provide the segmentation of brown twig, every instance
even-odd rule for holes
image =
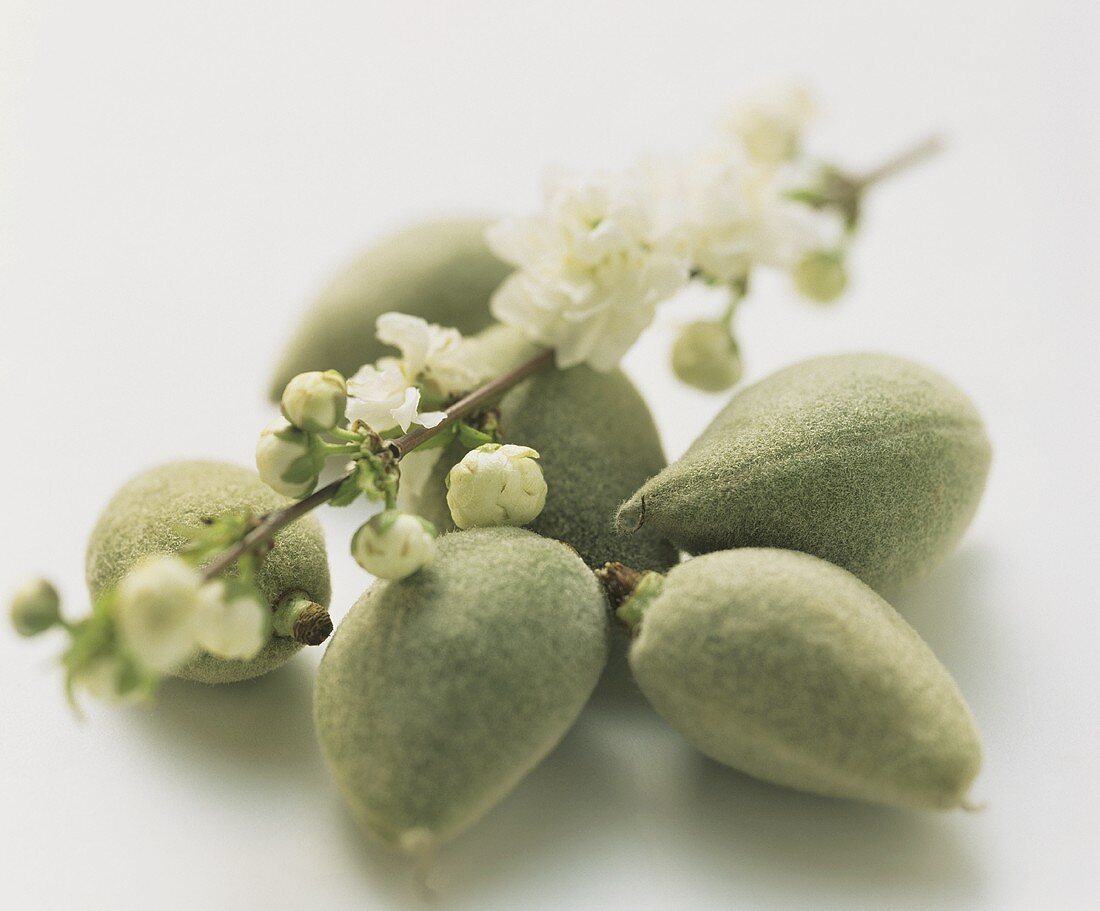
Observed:
[[[511,370],[495,378],[459,400],[446,409],[444,420],[432,428],[420,427],[402,436],[382,443],[382,449],[392,454],[394,460],[399,460],[422,444],[551,362],[553,355],[552,348],[540,352]],[[202,577],[208,581],[220,574],[244,555],[265,545],[282,529],[333,498],[350,475],[349,473],[320,488],[305,498],[262,517],[251,531],[204,568]]]
[[[860,175],[856,175],[851,178],[852,185],[857,191],[861,191],[872,185],[897,174],[933,156],[943,149],[944,141],[941,136],[933,135],[898,154],[872,169]]]

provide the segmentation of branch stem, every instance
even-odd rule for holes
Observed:
[[[550,363],[553,357],[553,349],[546,349],[463,397],[445,410],[446,417],[433,428],[419,427],[400,437],[383,442],[380,451],[388,452],[396,462],[430,439]],[[247,553],[261,549],[281,530],[333,498],[350,475],[350,472],[320,488],[305,498],[264,516],[253,529],[204,568],[203,579],[209,580],[217,576]]]
[[[861,191],[928,159],[943,149],[944,145],[943,137],[933,134],[861,175],[853,176],[852,181],[856,189]]]

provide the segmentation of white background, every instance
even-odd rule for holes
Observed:
[[[100,507],[128,476],[160,460],[209,455],[249,463],[256,433],[272,412],[262,396],[275,355],[305,303],[345,260],[393,225],[440,210],[506,212],[535,205],[544,165],[618,166],[643,151],[677,150],[702,140],[736,93],[772,78],[805,77],[826,102],[814,146],[853,166],[868,165],[933,128],[950,135],[950,152],[876,193],[853,262],[853,293],[829,311],[796,301],[783,280],[763,281],[739,322],[751,380],[806,355],[873,348],[920,358],[951,376],[980,403],[995,442],[995,467],[981,512],[956,555],[896,603],[957,677],[984,731],[987,760],[973,796],[989,804],[981,814],[919,815],[816,798],[761,785],[702,759],[622,687],[605,687],[558,750],[491,815],[441,854],[432,876],[439,908],[665,908],[1095,908],[1098,838],[1096,525],[1099,187],[1097,7],[1083,2],[755,2],[169,3],[3,1],[0,5],[0,542],[0,590],[37,571],[56,579],[72,612],[83,611],[82,548]],[[5,908],[423,908],[409,868],[358,836],[330,785],[310,728],[313,654],[259,683],[216,689],[169,685],[155,711],[95,709],[79,724],[65,705],[53,660],[59,640],[24,643],[0,631],[0,899]],[[723,402],[676,386],[664,365],[670,328],[707,302],[671,306],[626,365],[649,397],[671,456],[677,456]],[[355,517],[328,515],[338,617],[366,583],[344,550]]]

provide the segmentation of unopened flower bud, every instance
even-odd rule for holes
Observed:
[[[258,471],[262,480],[277,492],[293,499],[299,499],[309,494],[315,487],[326,458],[317,438],[293,425],[283,418],[279,418],[264,428],[258,441],[255,458]]]
[[[710,392],[718,392],[728,389],[740,380],[742,373],[742,364],[739,349],[724,321],[698,321],[684,326],[675,340],[672,350],[672,368],[680,380],[699,389]]]
[[[821,303],[829,303],[837,299],[845,290],[847,283],[847,274],[841,253],[818,251],[807,255],[794,267],[793,276],[797,290],[804,296]]]
[[[281,399],[282,414],[294,426],[309,433],[319,433],[333,429],[343,419],[347,402],[347,391],[345,378],[336,370],[315,371],[298,374],[286,386]]]
[[[143,666],[153,671],[167,672],[186,661],[197,649],[195,621],[201,583],[199,573],[177,556],[152,556],[138,563],[119,583],[117,591],[117,624],[122,641]]]
[[[147,697],[147,691],[139,686],[132,686],[133,680],[128,678],[128,671],[132,670],[132,665],[121,661],[118,656],[104,656],[94,660],[73,676],[72,685],[84,690],[97,699],[114,704],[133,704],[143,702]]]
[[[212,655],[229,659],[248,660],[256,656],[271,637],[272,611],[255,593],[247,592],[230,593],[224,580],[215,580],[204,585],[200,591],[196,613],[196,636],[199,646]]]
[[[28,637],[34,636],[50,628],[60,622],[60,598],[55,588],[45,579],[38,578],[27,581],[15,594],[11,603],[11,621],[18,634]]]
[[[447,477],[447,501],[454,523],[462,529],[508,525],[521,526],[533,521],[541,512],[545,504],[547,487],[542,471],[536,460],[540,455],[532,448],[518,445],[490,443],[468,452],[464,458],[451,469]]]
[[[356,531],[351,543],[351,553],[361,567],[379,578],[394,580],[405,578],[431,562],[434,557],[436,529],[432,524],[419,516],[392,510],[388,510],[375,516]]]
[[[815,103],[808,91],[800,86],[792,85],[784,87],[776,87],[741,105],[734,111],[729,124],[735,135],[740,138],[751,159],[766,165],[776,165],[795,157],[799,151],[802,132],[815,113]]]

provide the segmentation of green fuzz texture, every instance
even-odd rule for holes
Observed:
[[[505,442],[530,446],[540,453],[539,463],[549,489],[543,512],[526,527],[540,534],[573,546],[588,565],[596,569],[613,560],[640,570],[663,571],[678,562],[678,551],[654,528],[646,528],[633,535],[622,534],[614,525],[615,512],[623,500],[666,465],[657,429],[644,399],[623,372],[601,373],[581,365],[564,371],[547,367],[505,394],[500,403],[500,424]],[[455,530],[446,502],[444,478],[466,451],[455,444],[443,454],[413,508],[443,530]],[[509,343],[511,331],[495,327],[484,334],[498,333],[497,344]]]
[[[249,511],[259,515],[282,507],[290,502],[267,487],[254,472],[235,465],[210,461],[168,463],[138,475],[119,490],[102,513],[92,533],[86,554],[86,578],[92,599],[116,584],[137,561],[149,555],[175,553],[186,543],[178,529],[199,526],[203,518]],[[258,587],[272,606],[287,592],[303,591],[314,601],[327,607],[331,596],[329,572],[322,531],[315,517],[306,517],[276,535],[275,545],[257,573]],[[247,661],[221,658],[203,653],[173,673],[176,677],[204,683],[229,683],[260,676],[282,665],[302,646],[291,639],[274,637],[256,657]]]
[[[396,311],[422,317],[427,321],[457,328],[465,334],[475,332],[492,323],[487,303],[492,293],[512,270],[491,254],[484,240],[485,219],[439,219],[414,225],[379,241],[343,271],[306,313],[277,366],[270,390],[271,399],[278,400],[290,379],[305,371],[335,369],[349,376],[361,366],[395,350],[375,339],[375,321],[383,312]]]
[[[850,570],[877,589],[887,590],[928,570],[951,551],[977,510],[990,464],[990,445],[977,410],[964,394],[942,377],[915,363],[887,355],[857,354],[813,359],[791,366],[736,394],[682,458],[639,489],[618,513],[620,528],[652,528],[691,554],[747,546],[783,547],[814,554]]]
[[[767,549],[741,549],[692,558],[669,572],[662,591],[646,607],[628,658],[638,685],[659,713],[700,750],[718,761],[769,782],[816,793],[908,808],[943,809],[965,806],[965,795],[981,763],[979,738],[971,715],[950,675],[915,632],[879,595],[851,574],[823,560],[798,552]]]
[[[361,826],[391,845],[416,853],[465,830],[505,796],[557,744],[585,705],[606,661],[608,631],[605,599],[592,573],[567,547],[520,528],[475,529],[441,538],[433,564],[403,580],[377,583],[356,603],[338,628],[319,668],[313,714],[321,746],[336,781]]]

